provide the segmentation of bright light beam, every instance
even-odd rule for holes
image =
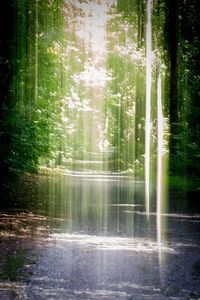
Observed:
[[[161,75],[159,70],[157,85],[157,236],[158,248],[160,244],[161,246],[161,236],[162,226],[161,222],[162,204],[162,180],[163,166],[162,162],[163,146],[163,122],[162,105],[162,101],[161,80]]]
[[[147,5],[147,16],[146,37],[146,114],[145,135],[145,202],[146,210],[147,214],[149,214],[150,206],[150,146],[151,124],[151,92],[152,70],[152,27],[151,23],[152,7],[152,1],[154,0],[148,0]]]

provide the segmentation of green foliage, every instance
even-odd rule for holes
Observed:
[[[117,11],[121,13],[123,17],[129,24],[133,24],[135,29],[134,34],[136,38],[137,42],[137,47],[142,49],[145,45],[145,24],[146,18],[145,14],[146,2],[145,0],[118,0],[117,3]]]
[[[80,78],[88,66],[94,66],[92,53],[83,47],[76,31],[76,16],[84,14],[75,4],[60,0],[51,1],[15,0],[11,3],[3,3],[3,10],[12,22],[8,24],[5,17],[0,18],[4,29],[7,23],[7,34],[3,28],[0,40],[0,63],[3,70],[0,74],[1,89],[0,118],[0,147],[1,165],[12,171],[35,172],[40,164],[51,166],[64,165],[67,160],[83,157],[85,153],[97,148],[98,141],[93,141],[92,127],[103,127],[99,130],[111,154],[110,168],[117,170],[133,170],[141,176],[144,172],[145,132],[145,85],[146,71],[145,67],[146,1],[136,0],[118,0],[116,6],[112,7],[107,29],[107,56],[106,71],[111,75],[102,97],[105,101],[104,108],[99,104],[93,88],[84,86]],[[199,116],[200,110],[199,98],[200,76],[199,5],[198,1],[154,0],[152,20],[153,41],[152,94],[152,108],[151,112],[152,130],[151,160],[156,164],[157,134],[157,125],[156,88],[159,66],[161,66],[163,87],[162,97],[164,117],[169,120],[171,128],[170,163],[172,174],[199,174],[200,166],[199,154],[200,138]],[[103,126],[98,120],[98,113],[102,116]],[[83,122],[87,119],[87,125]]]
[[[65,44],[64,29],[63,1],[57,0],[52,2],[46,1],[21,1],[15,0],[14,5],[15,11],[13,25],[13,38],[11,41],[11,49],[10,60],[12,71],[12,80],[9,89],[5,92],[9,101],[5,102],[3,109],[5,117],[1,117],[2,125],[2,150],[4,163],[10,171],[36,171],[37,169],[39,160],[43,158],[47,162],[60,153],[62,140],[61,113],[61,101],[64,91],[62,84],[65,76],[63,72]],[[56,137],[52,141],[52,136]]]
[[[199,174],[199,168],[200,164],[199,155],[200,140],[199,116],[200,112],[199,99],[199,89],[200,85],[199,76],[200,65],[199,52],[200,45],[199,38],[199,4],[196,0],[192,2],[187,0],[182,2],[174,0],[162,1],[155,1],[154,5],[152,23],[153,21],[153,43],[155,48],[159,49],[161,58],[165,63],[167,68],[165,72],[165,89],[164,93],[165,101],[165,110],[169,116],[171,129],[170,144],[170,169],[171,175],[181,175],[185,174],[187,177]]]
[[[132,11],[128,9],[130,4],[137,8],[137,2],[128,3],[130,2],[123,3],[119,1],[116,9],[123,14],[114,16],[110,23],[109,30],[110,33],[108,46],[110,51],[107,61],[107,67],[112,75],[112,79],[109,83],[106,101],[105,114],[109,121],[107,137],[112,149],[114,150],[112,163],[110,167],[116,170],[127,171],[142,176],[144,169],[144,130],[145,84],[144,50],[138,49],[137,22],[137,18],[131,18],[135,14],[137,10]]]

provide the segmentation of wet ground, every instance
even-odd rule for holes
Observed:
[[[200,215],[183,212],[171,212],[163,214],[162,243],[157,242],[156,227],[156,213],[152,212],[148,219],[144,210],[144,183],[140,181],[135,181],[130,177],[125,177],[117,175],[109,175],[82,174],[77,172],[61,176],[41,176],[34,191],[30,186],[31,193],[22,195],[26,199],[31,198],[25,212],[18,208],[1,211],[0,220],[0,299],[137,299],[200,299]]]

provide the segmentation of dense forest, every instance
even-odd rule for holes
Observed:
[[[0,0],[0,299],[181,299],[200,299],[200,118],[200,0]]]
[[[111,171],[122,171],[144,177],[145,145],[146,66],[147,38],[147,5],[145,0],[117,0],[109,9],[109,16],[106,26],[106,43],[103,55],[86,44],[80,33],[81,24],[80,17],[84,18],[84,13],[78,5],[79,1],[47,0],[2,0],[0,6],[0,99],[0,163],[1,175],[25,172],[37,173],[40,166],[67,168],[75,159],[89,160],[97,152],[106,162],[104,169]],[[200,29],[200,13],[198,1],[154,0],[152,4],[152,41],[151,120],[151,139],[150,152],[153,172],[155,173],[158,138],[157,92],[159,74],[161,78],[162,104],[164,131],[165,155],[169,157],[169,173],[171,177],[178,176],[189,179],[198,178],[200,167],[200,156],[199,152],[200,134],[199,122],[200,104],[199,98],[200,92],[200,59],[199,55],[200,43],[199,35]],[[93,33],[98,41],[98,31]],[[98,19],[93,8],[93,17]],[[83,79],[87,74],[87,80]]]

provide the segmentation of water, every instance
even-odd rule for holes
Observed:
[[[133,236],[137,230],[137,225],[134,229],[134,216],[126,213],[126,211],[143,210],[144,206],[143,202],[144,196],[144,181],[134,181],[132,177],[128,177],[120,175],[109,175],[103,174],[95,175],[91,173],[71,172],[71,175],[63,175],[49,179],[43,183],[42,189],[44,189],[46,184],[51,184],[51,188],[46,196],[46,213],[51,216],[66,219],[65,225],[68,231],[80,231],[80,230],[86,234],[119,235]]]
[[[26,204],[26,212],[19,210],[0,214],[1,233],[0,254],[1,261],[0,270],[0,296],[4,299],[12,299],[11,291],[23,299],[142,299],[146,297],[150,299],[184,299],[191,293],[200,294],[198,263],[200,261],[199,252],[200,215],[170,213],[159,216],[169,222],[165,229],[165,237],[158,241],[156,231],[157,214],[154,208],[147,218],[145,207],[145,185],[143,181],[134,181],[132,177],[115,174],[73,171],[65,171],[66,174],[57,174],[41,175],[36,177],[22,178],[18,186],[10,188],[12,198],[16,199],[19,191],[22,208]],[[13,279],[8,280],[9,284],[5,282],[6,276]],[[18,259],[23,257],[21,267]],[[16,273],[16,279],[10,275]],[[17,194],[15,198],[13,191]]]

